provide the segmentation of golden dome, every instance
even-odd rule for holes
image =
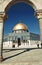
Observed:
[[[20,23],[16,25],[15,25],[13,29],[14,30],[28,30],[27,26],[25,24],[21,23]]]

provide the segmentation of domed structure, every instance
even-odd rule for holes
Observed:
[[[22,23],[18,23],[18,24],[14,26],[13,30],[28,30],[27,26],[26,25]]]
[[[7,49],[9,46],[10,48],[29,48],[29,47],[37,47],[37,45],[36,44],[42,43],[40,42],[40,36],[38,34],[30,33],[28,30],[27,26],[24,24],[23,23],[19,23],[14,26],[13,29],[11,33],[9,33],[8,35],[4,36],[4,46],[6,47],[7,46]],[[6,45],[7,44],[7,45]],[[32,46],[33,45],[33,46]]]

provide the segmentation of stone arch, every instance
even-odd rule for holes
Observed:
[[[42,41],[42,0],[38,0],[40,1],[36,0],[35,1],[33,0],[2,0],[3,2],[4,3],[0,4],[0,61],[4,60],[3,59],[2,50],[3,42],[3,38],[2,40],[3,36],[2,38],[3,34],[3,23],[6,17],[5,14],[6,16],[6,12],[9,8],[10,7],[14,4],[20,2],[24,2],[32,6],[33,8],[36,12],[37,13],[35,13],[39,20],[40,28],[40,33],[41,43]],[[0,0],[0,2],[1,2],[1,1]]]
[[[32,1],[28,0],[14,0],[16,1],[13,0],[11,1],[7,4],[7,5],[4,10],[5,12],[13,5],[20,2],[25,2],[23,3],[29,4],[36,12],[37,7],[36,9],[36,6]]]

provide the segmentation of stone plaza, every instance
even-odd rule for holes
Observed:
[[[32,49],[28,48],[30,49],[25,50],[27,49],[21,50],[22,49],[18,50],[3,50],[3,56],[4,60],[3,61],[0,65],[8,65],[6,64],[11,65],[42,65],[42,49],[38,49],[34,48],[36,49]]]

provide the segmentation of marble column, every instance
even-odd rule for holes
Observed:
[[[40,40],[42,44],[42,10],[37,10],[36,13],[37,18],[38,18],[40,30]]]
[[[3,28],[5,17],[5,13],[0,13],[0,61],[4,60],[3,59],[3,52],[2,54],[3,48],[3,30],[4,26]]]

